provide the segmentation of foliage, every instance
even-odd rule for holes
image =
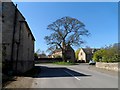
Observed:
[[[38,54],[36,53],[34,53],[34,59],[37,60],[38,58]]]
[[[78,60],[78,56],[80,49],[79,49],[77,50],[76,50],[75,54],[76,60]]]
[[[54,64],[61,65],[76,65],[76,63],[68,62],[54,62]]]
[[[41,52],[41,50],[39,48],[36,52],[36,54],[40,54]]]
[[[119,62],[118,48],[118,47],[115,43],[114,45],[106,46],[106,47],[101,49],[101,50],[95,52],[93,56],[93,60],[97,61],[98,62]]]
[[[93,60],[97,61],[97,62],[101,61],[103,56],[105,55],[106,51],[105,49],[101,49],[101,50],[96,51],[93,56]]]
[[[68,17],[64,17],[60,19],[59,19],[52,23],[53,24],[48,25],[47,29],[51,30],[52,32],[50,36],[45,36],[45,38],[44,38],[49,46],[50,46],[49,49],[50,50],[52,50],[56,48],[56,46],[57,46],[62,49],[62,57],[64,61],[67,61],[65,57],[66,57],[65,55],[66,51],[65,50],[68,45],[73,46],[78,46],[84,43],[84,42],[81,37],[82,36],[88,36],[89,34],[88,30],[87,30],[84,28],[85,26],[82,22],[74,18]]]

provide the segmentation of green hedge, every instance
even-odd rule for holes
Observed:
[[[114,45],[111,46],[111,45],[107,47],[103,48],[102,49],[95,52],[93,56],[93,60],[95,60],[97,62],[120,62],[120,56],[118,51],[118,47],[115,43]]]

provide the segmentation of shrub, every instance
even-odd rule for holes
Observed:
[[[104,54],[105,56],[106,50],[102,49],[97,51],[96,51],[93,56],[93,60],[97,62],[98,62],[102,61]]]
[[[120,57],[118,53],[118,48],[116,44],[112,45],[111,45],[100,50],[95,52],[93,56],[93,60],[97,61],[95,62],[101,62],[99,61],[104,62],[120,62],[120,58],[118,57]]]
[[[34,59],[37,60],[38,60],[38,54],[36,53],[34,53]]]

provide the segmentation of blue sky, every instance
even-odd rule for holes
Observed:
[[[46,35],[50,35],[51,32],[50,31],[46,29],[48,25],[55,21],[56,20],[61,18],[65,16],[68,16],[73,17],[79,20],[85,24],[87,26],[84,28],[88,29],[91,34],[89,37],[83,37],[83,38],[86,42],[82,47],[89,46],[94,48],[98,48],[103,47],[106,45],[112,44],[118,42],[118,3],[116,2],[109,3],[107,2],[102,3],[98,2],[78,2],[80,3],[67,2],[61,3],[63,2],[54,3],[56,2],[38,2],[34,3],[26,2],[17,2],[18,6],[19,9],[26,19],[34,35],[36,40],[35,45],[35,52],[38,48],[39,49],[42,51],[46,51],[46,50],[48,47],[45,42],[44,38]],[[74,47],[75,50],[81,47]]]

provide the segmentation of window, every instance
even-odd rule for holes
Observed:
[[[4,15],[2,15],[2,21],[4,24]]]
[[[81,54],[82,56],[82,51]]]

